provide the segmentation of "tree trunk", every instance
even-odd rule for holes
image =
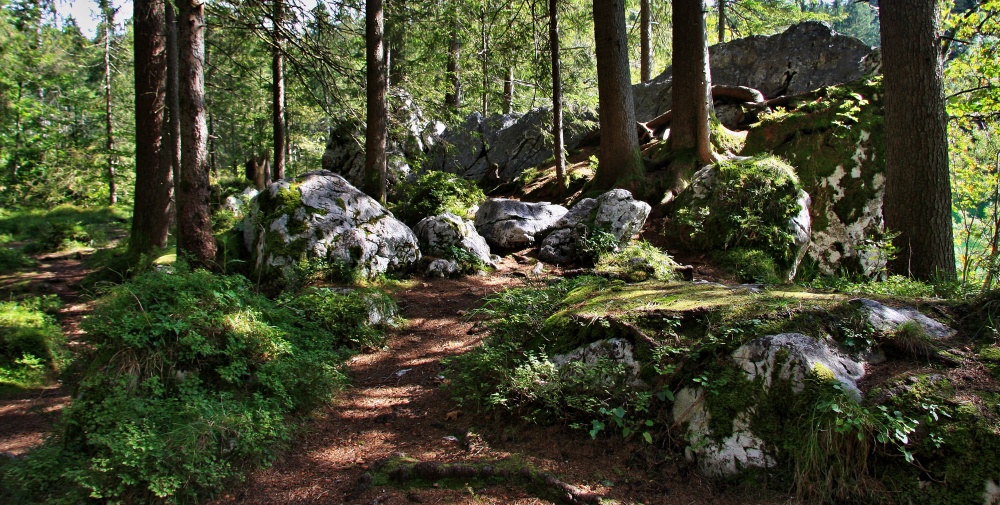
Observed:
[[[641,82],[648,82],[651,78],[652,57],[651,44],[651,23],[650,0],[641,0],[640,7],[640,47],[641,45],[640,78]]]
[[[725,41],[726,28],[727,20],[726,7],[729,0],[718,0],[718,43],[724,43]]]
[[[561,63],[558,20],[558,0],[549,0],[550,30],[550,44],[552,67],[552,82],[553,94],[552,98],[553,120],[553,145],[556,168],[557,196],[561,197],[566,185],[566,160],[564,148],[563,113],[562,106],[561,69]]]
[[[882,0],[880,9],[884,83],[885,87],[886,169],[884,212],[886,229],[900,233],[894,241],[898,254],[890,264],[891,271],[923,280],[955,280],[956,273],[952,225],[946,114],[943,91],[943,75],[938,34],[939,11],[937,0]]]
[[[104,82],[106,133],[107,171],[109,195],[109,205],[115,205],[117,201],[117,193],[115,175],[114,137],[113,128],[111,86],[111,40],[115,11],[109,4],[109,0],[100,0],[100,8],[104,16]]]
[[[707,37],[704,19],[704,0],[673,0],[673,112],[668,148],[673,151],[693,150],[700,162],[707,164],[715,161],[710,141],[710,125],[712,102]]]
[[[481,54],[482,76],[482,114],[484,118],[488,115],[488,109],[489,101],[488,97],[489,83],[488,68],[489,70],[489,40],[488,36],[486,8],[483,5],[481,13]]]
[[[386,159],[387,113],[386,101],[387,85],[387,71],[384,58],[383,39],[384,20],[382,0],[367,0],[366,5],[366,50],[367,72],[367,112],[366,151],[364,173],[364,192],[384,205],[386,194]]]
[[[179,60],[178,29],[176,13],[172,1],[165,1],[166,34],[166,105],[167,117],[166,121],[167,131],[164,137],[165,146],[168,156],[167,162],[172,176],[172,181],[170,193],[171,211],[176,217],[176,206],[174,201],[176,197],[176,190],[173,186],[180,183],[181,150],[180,109],[179,86]]]
[[[504,97],[503,108],[504,114],[511,114],[513,105],[514,89],[515,84],[514,79],[514,66],[509,66],[504,82]]]
[[[169,169],[160,164],[160,160],[166,81],[166,48],[163,0],[135,0],[134,5],[134,55],[136,142],[136,163],[135,200],[128,254],[134,258],[144,254],[151,254],[157,247],[166,247],[170,218],[170,191],[172,187],[172,175]]]
[[[446,73],[450,88],[445,95],[445,104],[448,109],[453,112],[457,112],[461,102],[461,91],[462,93],[460,74],[461,40],[459,36],[459,28],[457,19],[453,24],[448,54]]]
[[[595,40],[598,78],[600,137],[599,164],[593,181],[594,189],[610,189],[614,187],[634,188],[645,175],[638,143],[629,67],[627,40],[623,0],[593,0],[593,18],[602,22],[595,22]]]
[[[179,82],[179,96],[181,104],[180,119],[182,145],[181,158],[181,178],[177,192],[178,214],[178,252],[196,267],[215,268],[216,245],[211,225],[210,212],[209,170],[207,152],[207,129],[205,109],[204,76],[205,33],[204,4],[191,1],[178,2]]]
[[[274,0],[273,17],[272,74],[272,107],[274,159],[273,168],[273,180],[280,180],[285,178],[285,139],[286,131],[284,107],[285,103],[285,86],[282,24],[284,16],[284,0]]]

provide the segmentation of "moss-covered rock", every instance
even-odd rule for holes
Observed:
[[[808,211],[809,195],[802,191],[795,169],[783,160],[774,156],[762,155],[757,157],[726,160],[699,170],[688,188],[679,194],[673,206],[673,217],[669,220],[665,231],[667,236],[697,252],[720,251],[735,249],[754,249],[763,251],[772,257],[790,279],[794,276],[798,263],[809,240],[810,228]]]
[[[361,278],[372,278],[390,272],[406,270],[419,260],[420,254],[416,237],[413,232],[374,200],[360,192],[340,176],[327,171],[318,171],[305,174],[294,180],[284,180],[273,183],[253,200],[250,212],[243,223],[244,241],[251,252],[254,275],[263,278],[288,282],[299,275],[303,265],[322,270],[352,271]]]
[[[811,197],[812,235],[807,255],[825,273],[847,272],[874,275],[882,272],[886,259],[884,245],[887,239],[883,229],[882,198],[884,193],[885,141],[881,77],[876,77],[833,87],[823,88],[801,99],[806,101],[793,110],[766,115],[750,130],[742,154],[752,156],[769,152],[784,157],[794,166],[801,186]]]

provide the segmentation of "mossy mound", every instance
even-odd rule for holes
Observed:
[[[770,153],[786,158],[794,167],[802,187],[811,197],[812,238],[808,250],[808,256],[822,272],[830,274],[840,272],[873,275],[881,272],[886,260],[882,246],[885,242],[881,209],[884,190],[885,140],[881,76],[837,86],[823,88],[793,100],[793,107],[766,115],[750,129],[742,154],[749,156]]]
[[[808,203],[808,195],[803,195],[795,169],[785,161],[775,156],[762,155],[757,157],[726,160],[700,170],[688,188],[679,194],[673,205],[673,218],[668,221],[665,234],[695,252],[724,251],[738,249],[760,250],[775,260],[782,270],[793,274],[803,246],[807,243],[809,223],[796,224]]]

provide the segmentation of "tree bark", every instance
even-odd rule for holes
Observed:
[[[651,44],[651,23],[650,0],[641,0],[640,7],[640,45],[641,49],[640,54],[640,78],[641,82],[648,82],[651,78],[652,57]]]
[[[128,254],[134,258],[144,254],[151,254],[157,247],[166,247],[170,218],[170,191],[172,187],[171,172],[162,166],[159,159],[162,142],[163,115],[166,83],[166,59],[164,9],[164,0],[135,0],[134,5],[134,47],[136,150],[136,165],[135,200]]]
[[[445,95],[445,106],[452,112],[457,112],[461,102],[462,89],[460,75],[461,40],[459,36],[459,26],[456,19],[453,23],[449,47],[446,73],[447,79],[450,84],[449,90]]]
[[[482,76],[482,114],[484,118],[488,116],[488,110],[489,100],[488,96],[489,84],[489,78],[488,74],[489,66],[489,42],[487,24],[486,6],[483,6],[481,13],[481,54]]]
[[[674,25],[673,30],[673,112],[668,148],[673,151],[693,150],[700,162],[707,164],[715,161],[710,141],[710,124],[712,105],[708,49],[704,16],[704,0],[673,0],[672,4]]]
[[[504,97],[503,108],[504,114],[511,114],[513,105],[514,89],[515,84],[514,79],[514,67],[510,66],[504,80]]]
[[[384,205],[386,196],[386,161],[387,113],[386,101],[387,85],[387,73],[383,43],[384,18],[382,0],[367,0],[366,5],[366,49],[367,71],[367,111],[366,152],[364,174],[364,192]]]
[[[209,170],[207,151],[207,129],[205,109],[204,76],[205,33],[204,4],[194,0],[178,2],[179,82],[181,141],[181,178],[177,192],[178,214],[178,252],[196,267],[215,268],[216,245],[211,225],[210,212]]]
[[[956,274],[952,225],[946,114],[943,90],[943,74],[939,42],[939,13],[937,0],[882,0],[880,11],[885,94],[886,156],[886,175],[884,203],[884,216],[887,230],[900,233],[894,241],[898,254],[889,264],[891,271],[923,280],[955,280]]]
[[[109,205],[115,205],[117,201],[117,194],[115,174],[114,136],[112,114],[111,81],[111,40],[115,11],[110,5],[108,0],[100,0],[100,8],[104,16],[104,84],[106,131],[107,171],[109,195]]]
[[[284,18],[284,0],[274,0],[273,15],[272,76],[272,107],[274,160],[273,167],[273,180],[280,180],[285,178],[285,140],[286,130],[284,106],[285,102],[285,90],[283,42],[282,25]]]
[[[561,76],[561,62],[558,21],[558,0],[549,0],[550,32],[550,43],[553,93],[552,98],[553,122],[553,145],[556,168],[557,196],[561,197],[566,185],[566,160],[564,146],[563,114]]]
[[[599,164],[593,181],[594,190],[609,189],[615,187],[634,188],[645,174],[639,149],[629,69],[628,52],[623,0],[593,0],[593,18],[601,21],[595,23],[595,40],[598,76],[600,139]]]

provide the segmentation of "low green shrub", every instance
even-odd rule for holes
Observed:
[[[548,360],[555,346],[553,328],[546,328],[546,320],[564,306],[563,300],[574,290],[586,286],[607,284],[607,280],[591,277],[578,277],[549,285],[514,288],[487,297],[485,305],[471,314],[481,317],[489,335],[483,345],[466,354],[447,360],[445,367],[449,391],[459,404],[486,411],[495,410],[508,412],[531,422],[572,421],[580,428],[590,428],[589,421],[603,419],[609,423],[614,422],[613,409],[626,408],[631,412],[641,391],[625,386],[630,379],[624,364],[606,358],[586,363],[574,361],[558,367]]]
[[[65,339],[60,328],[52,316],[62,304],[54,294],[42,297],[0,303],[0,386],[18,388],[30,388],[42,385],[51,372],[57,371],[64,366],[67,358],[65,350]]]
[[[36,266],[37,262],[18,248],[13,248],[0,245],[0,272],[10,272],[16,270]]]
[[[238,276],[219,276],[203,271],[188,272],[182,263],[167,271],[150,271],[109,290],[83,325],[96,350],[54,439],[6,471],[6,484],[21,500],[77,503],[86,501],[190,503],[212,495],[228,482],[240,478],[245,470],[268,463],[294,428],[288,417],[318,404],[336,391],[346,380],[340,369],[348,347],[379,338],[362,325],[369,312],[346,313],[338,308],[339,302],[363,296],[309,291],[300,299],[291,296],[279,303],[254,293],[248,280]]]
[[[821,276],[811,281],[808,285],[813,288],[840,292],[852,295],[886,297],[911,298],[931,297],[935,295],[935,286],[927,283],[899,275],[893,275],[883,280],[858,279],[841,276]]]
[[[381,349],[385,343],[385,328],[395,325],[398,321],[398,308],[392,298],[381,291],[373,288],[337,289],[313,287],[307,289],[301,294],[280,298],[279,303],[294,312],[297,317],[338,338],[341,345],[364,350],[372,350]]]
[[[421,175],[414,180],[401,183],[398,188],[399,199],[391,207],[395,216],[409,226],[412,227],[425,217],[433,216],[448,212],[465,218],[471,209],[486,200],[485,194],[474,182],[446,172],[430,171]]]

